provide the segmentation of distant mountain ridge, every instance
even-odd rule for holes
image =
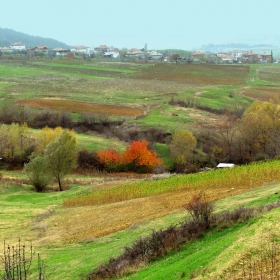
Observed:
[[[240,50],[256,50],[254,49],[263,50],[261,49],[268,50],[272,50],[276,48],[276,47],[270,44],[256,44],[250,45],[252,44],[236,43],[233,43],[229,44],[214,44],[202,45],[200,49],[200,50],[204,51],[215,52],[221,51]]]
[[[26,48],[33,48],[37,46],[46,46],[50,49],[56,48],[59,47],[68,49],[69,45],[51,38],[47,38],[36,36],[29,35],[24,33],[15,31],[11,29],[5,28],[1,28],[0,26],[0,47],[8,47],[12,44],[16,42],[20,42],[24,44],[25,44]]]

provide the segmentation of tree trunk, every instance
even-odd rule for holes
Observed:
[[[63,191],[62,186],[62,184],[60,178],[58,178],[58,183],[60,192],[61,191]]]

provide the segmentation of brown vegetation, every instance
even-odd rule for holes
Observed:
[[[31,99],[20,101],[19,100],[18,105],[22,106],[33,107],[43,109],[48,109],[62,111],[74,112],[83,113],[87,113],[87,112],[101,115],[116,116],[136,116],[143,115],[144,111],[140,109],[121,106],[106,105],[89,103],[83,102],[72,101],[63,99],[46,98],[44,99]]]
[[[201,85],[240,85],[245,84],[246,78],[249,72],[250,67],[244,66],[236,66],[218,65],[216,66],[204,64],[197,65],[191,64],[176,65],[176,69],[172,64],[155,64],[154,67],[151,67],[140,73],[135,74],[131,77],[135,78],[170,81],[182,82],[190,84]]]
[[[254,86],[252,87],[246,87],[243,89],[242,90],[242,94],[251,98],[261,101],[268,101],[276,96],[279,97],[280,97],[280,87],[278,86],[257,86],[259,87]]]

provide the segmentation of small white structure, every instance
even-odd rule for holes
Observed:
[[[163,54],[158,52],[159,51],[154,50],[149,52],[148,51],[148,56],[150,60],[160,60],[163,56]]]
[[[119,52],[118,51],[112,50],[113,51],[104,52],[103,57],[110,58],[118,58],[119,56]]]
[[[52,51],[53,54],[59,56],[66,56],[70,51],[71,50],[64,49],[60,47],[56,47],[58,48],[54,48]]]
[[[87,55],[90,51],[90,48],[83,45],[79,45],[81,46],[72,46],[70,47],[70,51],[76,53],[87,53]]]
[[[11,49],[16,50],[25,50],[25,44],[24,44],[20,42],[17,42],[10,45],[10,47]]]
[[[233,168],[235,165],[236,164],[230,163],[219,163],[217,166],[217,168]]]

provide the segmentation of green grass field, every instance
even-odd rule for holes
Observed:
[[[157,127],[173,133],[177,128],[194,130],[194,127],[200,129],[204,127],[211,127],[212,118],[219,118],[198,110],[193,111],[175,107],[168,104],[171,98],[186,100],[194,100],[202,105],[220,109],[224,108],[231,109],[239,107],[247,107],[255,100],[251,96],[251,87],[261,87],[265,85],[277,86],[277,77],[278,65],[266,65],[262,64],[256,65],[199,65],[149,64],[101,62],[94,62],[59,60],[51,61],[46,60],[42,61],[12,61],[0,63],[0,94],[11,101],[16,102],[32,98],[41,98],[52,97],[77,101],[111,105],[119,105],[145,109],[149,114],[141,120],[128,119],[126,123],[146,127]],[[260,98],[269,94],[271,89],[267,88]]]
[[[232,210],[239,206],[262,205],[279,200],[279,162],[272,162],[257,166],[239,168],[195,175],[175,176],[168,179],[150,180],[149,176],[143,177],[130,174],[90,174],[86,175],[74,174],[69,175],[66,182],[70,189],[63,192],[36,193],[28,183],[25,174],[20,171],[3,171],[4,179],[0,181],[0,241],[6,239],[8,243],[15,244],[19,236],[28,244],[32,241],[35,249],[47,263],[47,272],[52,272],[50,279],[83,279],[88,272],[110,258],[119,255],[125,246],[129,246],[138,238],[149,234],[155,229],[163,229],[173,224],[178,224],[186,218],[186,212],[182,207],[192,194],[205,189],[214,201],[216,211]],[[10,61],[0,60],[0,105],[7,100],[14,103],[31,98],[44,98],[49,97],[101,104],[128,106],[132,108],[141,108],[148,113],[142,118],[126,118],[125,125],[129,127],[156,128],[172,133],[179,129],[188,129],[194,131],[205,129],[213,129],[213,123],[219,120],[219,116],[205,111],[168,105],[171,98],[184,100],[193,99],[203,105],[213,108],[226,108],[247,107],[255,100],[267,100],[280,93],[279,65],[198,65],[152,64],[70,61]],[[126,276],[122,279],[189,279],[191,275],[198,275],[196,279],[215,279],[236,262],[261,239],[262,233],[268,231],[280,237],[279,222],[279,210],[275,210],[252,221],[208,234],[201,239],[183,247],[162,259],[149,264],[134,274]],[[93,150],[112,148],[121,151],[125,150],[126,144],[117,140],[94,134],[77,134],[78,147]],[[172,164],[169,157],[169,147],[165,144],[155,143],[155,149],[167,165]],[[81,201],[79,205],[64,207],[67,201]],[[80,119],[77,113],[74,118]],[[87,198],[90,203],[84,203]]]

